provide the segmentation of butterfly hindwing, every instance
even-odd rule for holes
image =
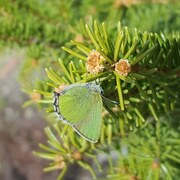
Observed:
[[[102,104],[102,100],[100,96],[94,104],[93,102],[91,109],[88,113],[85,119],[81,120],[81,121],[74,125],[73,126],[74,129],[82,136],[90,141],[95,142],[97,142],[99,138],[101,130],[101,122]]]

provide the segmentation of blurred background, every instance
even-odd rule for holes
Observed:
[[[155,0],[103,0],[99,1],[91,0],[53,0],[0,0],[0,180],[48,180],[57,178],[58,172],[48,173],[43,173],[42,169],[48,163],[36,157],[31,152],[38,149],[38,143],[45,143],[46,139],[43,129],[48,125],[48,115],[37,105],[32,102],[39,98],[37,93],[33,93],[32,89],[40,85],[42,81],[46,79],[45,67],[53,66],[57,70],[56,63],[59,56],[64,57],[65,55],[61,47],[66,44],[68,47],[68,41],[72,39],[83,42],[84,38],[82,22],[91,24],[95,18],[101,22],[105,21],[112,34],[115,31],[118,21],[132,29],[137,28],[142,31],[173,33],[179,32],[180,26],[180,4],[178,0]],[[80,171],[80,168],[73,166],[64,179],[72,179],[75,174],[81,174],[82,179],[91,179],[88,173]]]

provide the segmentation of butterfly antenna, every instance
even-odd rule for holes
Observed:
[[[103,101],[104,99],[105,104],[112,104],[119,105],[119,103],[115,101],[109,99],[103,96],[102,97]]]

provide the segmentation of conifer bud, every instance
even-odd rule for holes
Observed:
[[[131,71],[131,66],[128,60],[126,59],[127,60],[121,59],[120,58],[119,62],[115,63],[115,70],[119,75],[123,76],[127,76]]]
[[[94,50],[92,50],[88,56],[87,59],[86,65],[87,71],[93,74],[97,74],[97,73],[102,71],[104,67],[101,65],[101,61],[104,59],[98,51]]]
[[[55,92],[59,93],[63,91],[65,88],[66,87],[68,86],[64,84],[64,83],[58,86],[60,87],[56,88],[55,87]]]

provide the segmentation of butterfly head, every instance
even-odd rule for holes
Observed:
[[[101,94],[103,91],[99,84],[93,83],[87,83],[86,85],[89,89],[93,91]]]

